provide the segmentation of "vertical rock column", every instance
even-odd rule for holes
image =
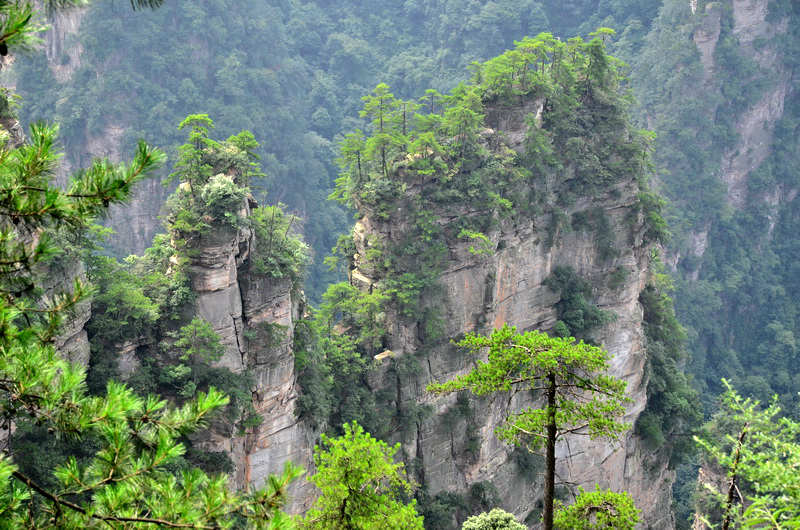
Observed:
[[[295,404],[299,391],[297,384],[292,347],[295,319],[299,318],[302,307],[302,293],[294,293],[291,280],[255,273],[250,259],[256,240],[251,229],[215,226],[202,236],[195,246],[189,269],[192,290],[197,294],[193,309],[196,315],[209,322],[220,336],[226,351],[217,364],[237,373],[247,370],[254,376],[253,403],[263,422],[243,434],[211,428],[206,439],[195,440],[197,444],[211,450],[228,452],[234,461],[237,486],[242,487],[249,483],[259,487],[270,474],[281,473],[287,460],[309,469],[314,441],[310,428],[295,416]],[[290,511],[300,511],[310,503],[313,493],[305,479],[300,479],[292,485]],[[250,213],[250,206],[246,203],[239,215],[245,219]]]

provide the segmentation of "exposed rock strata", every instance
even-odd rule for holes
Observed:
[[[447,237],[447,251],[435,296],[424,300],[423,306],[441,311],[445,337],[458,337],[469,331],[486,332],[507,322],[521,330],[551,330],[556,321],[559,296],[543,283],[558,266],[568,266],[596,287],[595,304],[617,316],[594,335],[611,354],[611,374],[628,382],[627,392],[632,401],[624,421],[633,423],[646,405],[646,392],[643,311],[638,298],[649,276],[650,246],[643,242],[643,224],[634,211],[639,186],[632,180],[619,182],[598,196],[581,198],[572,206],[560,210],[568,219],[573,213],[600,207],[610,221],[619,253],[614,258],[602,258],[593,233],[579,230],[567,233],[547,234],[558,206],[552,204],[534,218],[518,218],[495,223],[492,232],[486,234],[496,246],[490,257],[471,254],[468,242],[456,238],[458,220],[485,213],[460,204],[433,211]],[[417,422],[411,433],[398,431],[394,436],[403,441],[405,454],[417,456],[412,467],[431,495],[444,491],[464,493],[474,484],[486,480],[496,487],[504,508],[524,519],[541,499],[542,487],[537,476],[525,476],[511,458],[510,448],[499,442],[494,432],[509,411],[530,404],[528,396],[473,401],[471,417],[454,421],[448,411],[457,405],[455,395],[437,399],[423,391],[429,382],[444,381],[471,370],[471,361],[448,344],[432,346],[419,325],[398,311],[388,315],[389,329],[386,346],[397,357],[417,355],[423,367],[420,374],[398,378],[389,358],[372,378],[373,387],[396,388],[394,400],[399,409],[408,405],[429,406],[433,412],[427,419]],[[649,453],[639,438],[629,433],[620,443],[592,441],[585,437],[573,437],[558,446],[558,473],[562,480],[589,487],[596,483],[632,494],[647,526],[666,529],[673,524],[670,506],[673,473],[667,470],[665,460]],[[407,195],[386,220],[366,207],[354,233],[357,269],[351,273],[351,281],[365,290],[380,280],[368,264],[365,252],[377,240],[389,248],[402,242],[414,224],[412,201],[420,191],[420,182],[406,181]],[[525,117],[541,106],[534,100],[516,111],[487,109],[487,125],[515,151],[523,151]],[[556,197],[571,174],[569,168],[547,180],[545,187]],[[626,281],[616,289],[609,287],[609,275],[621,266],[629,272]],[[478,448],[469,444],[477,432]]]
[[[240,488],[247,484],[261,485],[270,474],[280,474],[286,462],[290,461],[307,469],[311,467],[311,449],[314,445],[315,436],[307,425],[295,417],[295,406],[299,391],[296,379],[292,341],[295,321],[302,316],[303,304],[302,295],[294,291],[291,280],[256,274],[252,269],[251,252],[257,242],[251,230],[217,226],[195,241],[196,256],[190,260],[189,273],[192,288],[196,295],[193,312],[212,324],[225,346],[225,353],[218,364],[236,373],[248,369],[254,376],[253,403],[263,422],[242,436],[221,424],[196,438],[196,445],[211,450],[228,452],[236,467],[236,483]],[[308,482],[301,479],[292,484],[292,511],[301,511],[309,506],[314,494]],[[244,203],[240,216],[247,217],[250,213],[250,203]]]
[[[770,83],[759,100],[741,113],[733,124],[739,139],[735,145],[725,151],[720,162],[720,179],[727,185],[726,203],[737,209],[746,208],[748,201],[748,182],[751,172],[757,169],[772,152],[772,143],[776,126],[784,114],[784,104],[791,89],[792,72],[786,70],[781,61],[779,37],[785,34],[788,28],[788,20],[768,22],[769,0],[731,0],[732,33],[739,43],[739,53],[752,60],[766,72],[770,73]],[[714,55],[720,36],[723,7],[720,2],[709,5],[694,33],[694,42],[700,54],[704,73],[703,78],[707,84],[712,85],[717,71],[714,61]],[[689,239],[695,242],[703,242],[686,249],[689,255],[701,258],[705,251],[708,234],[712,227],[710,223],[706,223],[705,227],[693,230]],[[784,190],[775,189],[766,192],[764,197],[770,204],[774,203],[787,194]],[[679,256],[674,256],[668,260],[676,263]],[[719,86],[709,86],[709,90],[718,90]],[[700,271],[692,272],[696,279]]]

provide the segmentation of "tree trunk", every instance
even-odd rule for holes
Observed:
[[[545,482],[544,503],[543,526],[544,530],[553,530],[554,506],[555,460],[556,426],[556,383],[555,374],[550,373],[547,375],[548,383],[547,396],[548,414],[547,433],[545,463]]]
[[[722,530],[727,530],[730,528],[732,507],[736,485],[738,466],[741,454],[742,445],[746,436],[749,425],[748,421],[744,426],[739,436],[731,471],[730,483],[725,505],[725,512],[722,525]]]

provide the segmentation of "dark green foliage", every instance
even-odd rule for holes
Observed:
[[[199,467],[208,473],[221,474],[230,474],[234,472],[235,468],[234,464],[229,455],[224,452],[208,452],[191,448],[187,450],[185,458],[189,466],[195,466]]]
[[[335,374],[331,387],[332,402],[329,424],[334,432],[339,432],[343,424],[354,421],[364,425],[378,438],[382,438],[386,433],[392,412],[378,406],[379,398],[372,391],[367,382],[367,376],[372,367],[372,358],[359,352],[349,337],[334,333],[322,340],[321,344],[329,371]]]
[[[465,88],[446,104],[433,95],[416,122],[404,114],[414,113],[412,99],[426,86],[448,89],[466,65],[496,55],[525,33],[552,28],[557,35],[586,34],[600,24],[632,30],[620,39],[620,50],[639,39],[657,12],[658,1],[608,0],[593,2],[567,0],[558,4],[528,0],[462,3],[453,1],[362,4],[355,1],[263,4],[251,0],[202,6],[184,0],[168,3],[162,16],[130,24],[113,6],[103,6],[87,16],[83,65],[64,89],[68,97],[55,97],[45,88],[58,86],[47,68],[21,74],[39,94],[30,98],[31,108],[60,113],[71,135],[67,143],[78,144],[84,130],[101,133],[108,117],[131,123],[133,131],[147,131],[163,144],[175,143],[171,124],[188,112],[207,111],[222,117],[218,127],[228,135],[247,125],[267,141],[261,152],[272,194],[306,216],[305,235],[321,256],[345,221],[340,212],[322,202],[333,176],[331,140],[337,131],[361,125],[354,118],[362,96],[375,82],[375,71],[389,78],[397,96],[387,128],[369,140],[355,138],[341,154],[355,160],[371,154],[384,179],[367,180],[361,167],[352,181],[382,217],[391,218],[407,183],[396,177],[421,179],[422,197],[437,205],[468,203],[493,212],[452,234],[432,233],[422,214],[434,215],[429,203],[416,205],[418,229],[402,248],[386,248],[373,262],[387,280],[365,298],[354,292],[342,293],[325,324],[353,331],[354,341],[317,347],[317,339],[305,337],[297,363],[309,397],[304,413],[323,417],[327,410],[327,371],[315,371],[323,354],[340,347],[352,355],[327,355],[338,366],[353,367],[363,381],[372,355],[381,351],[387,298],[402,307],[404,316],[424,322],[426,340],[442,340],[441,309],[431,304],[447,241],[460,233],[491,234],[488,227],[500,217],[541,211],[543,198],[513,189],[575,160],[575,173],[563,202],[608,191],[617,180],[640,174],[646,140],[634,133],[625,145],[624,106],[613,89],[618,66],[607,59],[599,42],[570,44],[585,51],[580,62],[556,70],[561,86],[536,76],[558,59],[554,53],[531,66],[521,78],[512,68],[519,55],[510,54],[483,68],[483,98],[514,106],[523,96],[548,96],[543,129],[529,124],[529,158],[522,165],[514,154],[491,155],[476,134],[483,126],[483,103]],[[304,256],[281,244],[279,253],[271,244],[292,221],[282,215],[262,215],[257,260],[264,275],[301,277]],[[179,266],[172,277],[148,280],[147,297],[176,319],[189,294],[181,290]],[[236,227],[238,218],[224,215],[242,196],[223,179],[203,197],[208,215]],[[577,334],[571,328],[589,330],[602,320],[588,303],[592,290],[573,299],[576,310],[556,325],[561,335]],[[663,239],[665,225],[649,197],[641,202],[649,240]],[[183,213],[172,220],[182,235],[205,229],[203,216]],[[147,299],[126,302],[127,318],[145,328]],[[614,255],[613,235],[606,225],[598,234],[598,247],[605,258]],[[317,302],[324,282],[317,267],[310,284]],[[115,73],[113,63],[122,62],[132,74]],[[343,253],[348,262],[354,252],[350,241]],[[273,217],[281,217],[281,229],[274,229]],[[103,82],[93,72],[109,72]],[[143,50],[139,55],[114,50]],[[142,289],[135,284],[130,299]]]
[[[690,530],[694,520],[696,506],[695,497],[695,492],[697,488],[698,471],[700,466],[697,464],[698,456],[695,454],[691,459],[677,466],[676,471],[676,479],[673,488],[673,509],[675,516],[677,530]]]
[[[459,515],[468,511],[469,505],[464,495],[450,492],[442,492],[438,493],[434,496],[430,496],[423,490],[417,493],[417,499],[420,513],[424,518],[424,522],[426,530],[449,530],[453,528],[454,520],[460,519]]]
[[[588,43],[576,38],[564,44],[548,33],[517,42],[514,49],[486,62],[473,64],[473,82],[458,85],[446,96],[430,89],[418,104],[395,97],[382,82],[364,100],[362,116],[371,120],[366,134],[359,129],[343,138],[338,161],[343,169],[332,198],[357,209],[371,220],[404,223],[404,240],[397,242],[367,241],[361,271],[380,279],[375,285],[355,287],[343,282],[328,289],[319,316],[329,327],[336,323],[345,334],[333,341],[346,350],[327,357],[328,361],[348,359],[349,371],[363,379],[370,367],[365,358],[380,352],[386,325],[383,319],[392,314],[418,321],[430,345],[441,339],[440,309],[436,304],[437,282],[450,249],[466,242],[468,251],[479,256],[493,253],[496,245],[489,235],[493,229],[521,212],[530,213],[538,208],[527,204],[539,183],[569,174],[566,194],[575,197],[599,193],[623,180],[637,181],[644,191],[649,136],[629,128],[624,108],[627,103],[617,92],[621,79],[617,61],[606,55],[602,35]],[[552,288],[563,291],[558,328],[563,336],[585,336],[610,317],[587,302],[592,288],[572,277],[562,285],[555,279]],[[496,113],[529,105],[531,109],[539,97],[548,98],[541,118],[525,117],[527,154],[517,155],[500,133],[485,130]],[[604,259],[617,255],[611,218],[601,210],[592,210],[584,224],[595,229],[599,253]],[[451,229],[440,223],[443,214],[466,204],[480,213],[459,219]],[[395,417],[401,429],[413,426],[425,411],[404,407]],[[392,362],[399,382],[415,375],[400,368],[415,360],[405,356]],[[340,253],[350,261],[355,251],[353,240],[341,240]],[[468,453],[476,455],[481,441],[468,427]],[[340,402],[364,401],[348,387]],[[353,414],[364,414],[352,404],[345,406]],[[419,193],[407,193],[409,186],[418,186]]]
[[[321,255],[335,243],[335,233],[345,227],[345,216],[323,200],[335,174],[330,138],[341,127],[331,122],[323,136],[312,131],[312,115],[319,109],[341,120],[342,95],[323,91],[331,78],[312,63],[316,60],[296,57],[291,35],[301,30],[289,22],[303,15],[289,4],[267,5],[257,0],[218,3],[200,6],[190,1],[168,2],[158,11],[129,14],[123,2],[96,2],[85,16],[78,38],[82,46],[81,67],[64,84],[53,80],[44,64],[26,65],[20,81],[27,100],[36,103],[24,110],[25,119],[54,118],[62,123],[68,146],[80,151],[84,132],[99,134],[109,125],[125,125],[124,145],[144,133],[160,145],[176,145],[181,138],[172,126],[188,114],[201,112],[218,117],[217,129],[223,135],[232,135],[247,127],[269,147],[258,149],[269,177],[257,179],[259,185],[282,190],[276,198],[315,213],[304,230]],[[48,75],[52,82],[39,82]]]
[[[645,231],[643,236],[644,242],[657,242],[663,244],[668,243],[671,236],[666,222],[662,215],[663,210],[667,204],[658,194],[648,191],[643,191],[638,194],[635,213],[640,213],[643,217]]]
[[[102,441],[93,435],[84,439],[67,438],[60,440],[54,440],[51,433],[47,433],[47,428],[43,426],[38,426],[28,422],[20,422],[10,440],[9,451],[15,453],[15,462],[25,474],[29,476],[37,483],[49,489],[57,488],[60,484],[58,479],[54,476],[53,471],[72,456],[82,465],[88,465],[102,446]]]
[[[253,209],[249,220],[257,238],[257,243],[251,258],[254,272],[261,274],[266,274],[276,278],[288,277],[298,289],[306,271],[306,267],[309,261],[309,250],[296,230],[300,228],[300,221],[296,216],[285,214],[285,204],[276,206],[263,206]]]
[[[624,266],[619,266],[613,271],[609,277],[609,288],[613,290],[617,290],[622,287],[627,279],[630,275],[630,271],[623,267]]]
[[[93,316],[87,326],[92,347],[90,367],[89,389],[100,394],[109,380],[120,380],[118,349],[126,339],[146,344],[155,340],[159,331],[158,322],[167,316],[169,297],[164,297],[161,288],[170,289],[170,281],[154,285],[149,282],[165,275],[145,269],[159,264],[148,259],[158,252],[157,247],[151,247],[151,253],[143,258],[128,260],[129,266],[125,268],[112,259],[100,257],[93,258],[90,276],[99,289],[94,305]],[[261,421],[253,408],[251,390],[254,381],[249,373],[233,374],[229,369],[210,366],[221,356],[223,349],[218,336],[207,322],[196,318],[175,332],[161,329],[161,333],[171,336],[171,341],[160,345],[177,357],[175,365],[156,367],[148,355],[139,355],[140,369],[129,376],[130,386],[143,395],[157,391],[163,395],[184,398],[193,397],[198,390],[205,390],[212,386],[224,391],[229,397],[228,417],[243,430]],[[145,311],[149,319],[141,324],[137,311]]]
[[[708,415],[716,408],[716,396],[724,390],[718,380],[726,376],[744,393],[764,400],[777,393],[786,414],[797,415],[795,338],[798,334],[797,247],[798,200],[772,206],[765,196],[797,185],[798,99],[794,90],[786,97],[784,117],[776,124],[771,155],[748,175],[744,207],[733,209],[726,202],[726,186],[719,178],[723,153],[732,151],[739,138],[734,125],[740,116],[780,80],[772,72],[796,68],[799,6],[796,2],[770,2],[768,19],[774,23],[787,16],[787,35],[775,38],[765,37],[747,46],[737,41],[732,30],[733,16],[729,3],[715,2],[713,8],[722,20],[720,38],[714,54],[714,73],[705,76],[697,49],[688,37],[698,22],[684,2],[666,0],[634,68],[634,85],[649,123],[658,132],[655,160],[669,205],[666,210],[670,223],[672,252],[680,256],[675,295],[675,313],[685,327],[691,359],[685,362],[672,319],[661,288],[651,286],[642,294],[648,337],[648,364],[652,388],[648,388],[649,403],[636,428],[652,441],[678,442],[678,457],[698,414],[695,394],[677,373],[684,363],[694,376],[703,410]],[[753,51],[777,51],[777,60],[766,74]],[[701,234],[707,243],[701,255],[691,247],[698,241],[691,234]],[[690,504],[684,487],[676,493],[678,505],[685,509]],[[656,323],[665,333],[652,334]],[[700,12],[713,9],[700,2]],[[685,484],[694,484],[690,471]]]
[[[646,338],[647,363],[646,372],[648,377],[647,390],[647,407],[637,420],[636,432],[645,438],[652,447],[657,448],[666,444],[670,449],[670,465],[674,467],[690,456],[694,448],[691,436],[702,418],[697,391],[690,385],[690,380],[684,373],[683,367],[686,361],[685,340],[685,331],[676,319],[671,299],[666,294],[665,276],[657,274],[640,295],[640,299],[644,312],[644,327]]]
[[[355,119],[362,103],[360,97],[383,79],[400,99],[415,101],[429,86],[444,92],[468,77],[467,67],[475,61],[484,61],[514,47],[514,40],[548,30],[565,42],[572,35],[586,35],[600,25],[614,27],[621,36],[615,50],[624,51],[638,44],[657,12],[658,0],[571,0],[557,4],[536,0],[502,0],[465,3],[458,0],[377,3],[367,6],[355,0],[268,3],[262,0],[222,1],[203,6],[189,0],[166,1],[159,11],[129,14],[126,2],[97,2],[89,11],[75,40],[82,44],[81,64],[73,64],[68,42],[57,61],[76,70],[68,80],[59,82],[39,56],[20,67],[18,84],[26,95],[25,120],[53,117],[61,121],[73,163],[83,151],[87,132],[99,135],[108,124],[125,126],[124,143],[145,133],[158,145],[177,145],[181,138],[172,126],[189,114],[204,113],[218,117],[217,127],[223,137],[245,128],[252,130],[265,146],[259,150],[267,176],[256,183],[273,191],[273,196],[304,216],[303,233],[319,258],[314,261],[306,290],[313,302],[318,304],[325,285],[338,278],[324,270],[321,259],[347,225],[346,217],[333,205],[324,201],[337,172],[332,146],[338,132],[364,126]],[[434,157],[420,162],[430,168],[438,165]],[[434,106],[426,109],[428,117],[442,112]]]
[[[534,475],[542,475],[544,470],[544,458],[541,454],[529,451],[525,448],[516,446],[511,449],[510,459],[517,467],[519,473],[524,476],[529,478]]]
[[[294,323],[295,328],[293,347],[298,384],[302,390],[297,402],[297,413],[299,417],[308,417],[318,424],[323,424],[329,417],[333,397],[330,391],[333,384],[333,379],[321,343],[321,334],[315,322],[307,320],[299,320]]]
[[[502,502],[496,487],[490,481],[482,481],[471,484],[467,500],[471,513],[475,514],[489,511],[494,508],[499,506]]]
[[[602,208],[593,208],[595,209],[574,213],[572,219],[572,228],[576,230],[590,231],[594,231],[595,235],[595,239],[600,256],[604,259],[610,259],[614,257],[619,253],[616,243],[616,236],[613,226],[609,217]]]
[[[255,382],[252,374],[247,371],[239,373],[235,373],[226,368],[206,366],[202,366],[197,369],[197,388],[201,389],[213,386],[226,394],[230,400],[225,416],[227,421],[234,425],[236,435],[241,436],[245,434],[247,430],[260,424],[263,420],[254,408],[252,392]]]
[[[426,96],[421,107],[395,98],[384,84],[378,85],[372,95],[364,98],[367,103],[361,114],[372,118],[371,135],[356,131],[343,142],[340,163],[346,172],[337,180],[337,189],[333,196],[343,202],[387,217],[408,181],[420,180],[421,198],[442,204],[467,201],[477,205],[488,206],[500,199],[513,206],[503,195],[513,184],[531,176],[524,166],[562,170],[571,165],[574,176],[567,184],[571,192],[587,195],[603,190],[617,180],[628,178],[643,182],[643,172],[647,165],[648,136],[629,128],[624,101],[617,93],[620,76],[617,70],[618,62],[606,55],[603,43],[599,37],[587,43],[575,38],[563,44],[548,33],[517,42],[514,49],[484,63],[475,63],[473,84],[460,84],[437,104],[429,101],[434,94]],[[527,141],[529,149],[520,168],[514,154],[498,150],[488,153],[479,134],[487,122],[485,104],[517,107],[538,97],[548,97],[541,124],[531,121]],[[420,108],[429,112],[408,120],[406,109]],[[434,192],[425,195],[425,179],[436,182]]]
[[[258,145],[247,130],[218,143],[207,135],[212,123],[208,116],[189,116],[182,126],[192,126],[189,141],[182,147],[183,165],[174,175],[182,181],[170,202],[166,225],[168,233],[156,237],[153,246],[141,257],[131,256],[122,265],[112,258],[90,257],[88,273],[98,288],[93,317],[88,326],[94,354],[91,361],[92,381],[90,388],[100,392],[108,380],[119,379],[117,351],[127,339],[141,344],[135,353],[141,367],[127,377],[132,387],[142,393],[155,392],[181,401],[211,387],[224,391],[229,398],[226,420],[239,436],[262,421],[254,409],[252,399],[253,377],[249,372],[233,373],[229,369],[214,366],[225,350],[210,324],[195,316],[190,322],[187,307],[193,296],[188,280],[187,267],[196,255],[204,235],[214,230],[228,231],[251,227],[256,235],[252,254],[253,272],[277,278],[287,277],[298,287],[307,258],[307,248],[291,229],[296,218],[285,214],[280,207],[254,208],[249,218],[243,215],[249,205],[247,182],[260,171],[252,152]],[[265,347],[275,347],[274,340],[283,331],[269,325],[263,328],[245,330],[245,339],[265,340]],[[156,353],[173,361],[156,363],[153,358]],[[309,340],[310,347],[318,348],[315,337]],[[311,381],[325,377],[311,374]],[[223,464],[210,463],[216,469]],[[155,345],[157,338],[166,339]]]
[[[593,289],[590,283],[579,277],[570,267],[555,267],[551,277],[547,278],[544,283],[550,290],[560,294],[560,299],[557,303],[558,321],[554,330],[557,337],[574,337],[586,340],[590,338],[592,331],[600,326],[613,320],[614,315],[590,304]]]
[[[0,320],[2,324],[2,390],[3,428],[8,431],[0,464],[0,525],[4,528],[88,528],[121,523],[188,527],[233,523],[241,517],[274,522],[287,521],[279,511],[287,484],[299,473],[289,465],[284,475],[259,491],[240,494],[229,491],[225,476],[209,476],[195,468],[172,474],[186,450],[180,439],[207,425],[211,414],[227,404],[229,399],[212,387],[176,408],[154,394],[142,398],[118,382],[109,381],[104,391],[92,396],[87,391],[85,367],[55,349],[65,322],[75,319],[75,310],[88,304],[89,291],[78,267],[71,268],[69,262],[48,271],[47,262],[59,254],[58,238],[75,244],[90,226],[93,217],[130,198],[133,184],[148,176],[163,162],[163,154],[139,142],[131,164],[115,164],[106,159],[93,160],[88,168],[76,171],[67,185],[58,186],[52,181],[58,170],[57,129],[40,123],[32,127],[28,143],[11,144],[3,129],[0,168],[2,230],[0,236]],[[3,2],[0,6],[0,51],[4,56],[10,43],[22,51],[31,26],[38,24],[29,2]],[[156,305],[136,288],[132,295],[116,306],[116,296],[105,300],[105,312],[133,323],[150,320]],[[48,286],[48,272],[63,274],[60,285]],[[20,448],[34,458],[23,458],[25,468],[15,463]],[[74,263],[87,253],[61,258]],[[47,2],[57,7],[76,2]]]

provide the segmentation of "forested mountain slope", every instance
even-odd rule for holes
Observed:
[[[316,428],[338,431],[345,422],[357,421],[377,437],[403,442],[403,458],[419,488],[416,493],[428,528],[450,528],[470,514],[500,505],[533,525],[539,519],[541,490],[536,457],[501,444],[493,432],[509,411],[533,404],[535,396],[520,394],[509,402],[435,397],[424,386],[462,373],[471,362],[448,341],[469,331],[486,332],[505,323],[603,343],[612,356],[610,373],[626,381],[631,402],[624,419],[637,426],[618,444],[581,440],[559,445],[560,475],[571,482],[629,491],[651,527],[671,526],[672,457],[682,449],[667,439],[693,421],[693,392],[673,369],[681,356],[680,339],[669,334],[677,327],[654,264],[656,242],[666,235],[659,198],[649,191],[647,152],[652,136],[630,126],[617,61],[605,54],[604,33],[587,43],[577,37],[564,44],[548,34],[522,40],[515,50],[476,66],[474,80],[445,95],[429,89],[420,103],[396,98],[383,83],[364,99],[363,115],[371,119],[366,135],[358,130],[346,136],[341,151],[342,174],[334,194],[360,216],[353,235],[340,238],[337,247],[348,281],[330,286],[313,321],[308,321],[299,289],[305,249],[291,233],[293,221],[275,207],[254,209],[247,187],[261,171],[252,159],[258,144],[248,132],[213,141],[208,116],[190,115],[180,127],[190,132],[171,177],[181,182],[164,209],[167,235],[158,236],[142,258],[128,258],[123,266],[108,258],[95,258],[88,272],[100,289],[88,327],[95,351],[90,364],[90,386],[101,389],[108,378],[122,378],[137,389],[182,399],[213,384],[235,397],[226,418],[215,422],[207,433],[193,437],[192,463],[234,473],[240,484],[259,481],[289,458],[306,463]],[[302,511],[311,495],[300,487],[293,508]],[[668,383],[654,394],[646,374]]]
[[[682,2],[665,3],[634,76],[643,118],[659,133],[656,155],[662,189],[671,201],[672,258],[677,270],[676,310],[689,329],[692,358],[691,369],[705,390],[707,410],[721,389],[719,378],[726,377],[744,392],[764,400],[778,392],[786,410],[797,411],[796,370],[793,365],[798,330],[796,260],[798,249],[798,167],[793,155],[798,146],[797,112],[798,22],[800,11],[794,2],[738,1],[697,5],[695,13]]]
[[[511,399],[473,400],[464,395],[442,400],[424,392],[425,385],[464,373],[474,361],[455,350],[449,340],[470,331],[485,333],[506,324],[595,341],[606,346],[612,357],[610,373],[626,381],[632,401],[625,419],[634,424],[647,408],[647,426],[633,431],[618,445],[578,438],[557,447],[565,462],[559,469],[562,480],[590,486],[597,481],[631,493],[647,525],[655,528],[671,526],[669,461],[675,445],[664,441],[692,421],[692,393],[685,381],[673,380],[654,397],[644,370],[665,381],[681,352],[669,336],[670,308],[656,301],[661,295],[651,263],[654,242],[665,235],[659,200],[647,189],[647,152],[649,136],[628,124],[615,61],[606,55],[600,36],[587,43],[575,38],[566,45],[546,34],[524,40],[513,50],[476,68],[474,84],[461,85],[444,99],[429,91],[419,115],[404,113],[410,102],[398,100],[381,84],[366,101],[365,114],[372,118],[371,135],[350,134],[343,148],[344,176],[337,182],[337,194],[360,214],[352,239],[339,240],[343,258],[356,257],[349,267],[349,283],[333,286],[324,297],[323,313],[340,316],[342,332],[359,355],[375,355],[380,364],[376,373],[367,372],[365,381],[373,393],[355,402],[352,390],[333,395],[333,423],[356,418],[371,431],[401,440],[414,461],[414,475],[431,498],[422,503],[430,525],[457,506],[452,497],[482,486],[497,493],[501,505],[532,524],[538,520],[541,486],[534,472],[538,463],[523,451],[509,451],[492,434],[509,411],[530,405],[532,398],[521,393]],[[379,414],[364,415],[362,402],[379,406]],[[372,302],[377,309],[366,313],[361,309]]]
[[[212,116],[222,137],[247,129],[260,138],[270,202],[282,201],[304,218],[304,234],[318,255],[307,286],[315,301],[331,278],[320,263],[348,222],[339,210],[325,200],[336,175],[334,137],[356,125],[361,96],[371,90],[379,80],[390,84],[400,97],[417,98],[425,88],[448,89],[467,77],[471,61],[490,59],[523,37],[547,30],[565,39],[610,23],[609,15],[621,20],[640,16],[646,26],[655,13],[654,3],[566,2],[557,6],[535,1],[468,2],[452,1],[410,2],[395,1],[364,5],[359,2],[271,2],[264,0],[241,2],[196,2],[173,0],[154,12],[132,13],[123,3],[97,2],[85,13],[57,14],[45,54],[19,65],[17,86],[26,99],[22,112],[24,120],[51,119],[61,123],[70,168],[96,155],[116,156],[143,135],[156,145],[179,145],[181,138],[174,126],[190,113],[204,112]],[[137,201],[137,206],[112,223],[118,231],[115,247],[120,255],[145,249],[159,225],[153,220],[167,193],[150,184],[146,193],[157,200]],[[633,41],[643,36],[642,24],[633,23],[625,38]]]
[[[89,11],[56,18],[46,53],[16,65],[11,77],[24,97],[21,114],[26,121],[43,118],[61,121],[67,167],[78,167],[95,154],[117,157],[140,137],[164,146],[179,146],[184,136],[175,127],[188,113],[206,112],[214,118],[219,138],[250,129],[263,146],[258,150],[266,177],[253,184],[259,202],[283,202],[302,219],[302,232],[315,251],[306,289],[318,305],[326,284],[339,278],[321,263],[325,254],[348,229],[347,214],[326,198],[339,171],[334,162],[343,133],[366,125],[358,116],[364,95],[386,81],[398,98],[417,101],[428,87],[445,91],[476,73],[471,61],[490,59],[526,36],[549,30],[563,41],[605,25],[618,31],[606,46],[627,63],[636,101],[630,111],[638,126],[654,131],[655,187],[668,199],[667,218],[672,236],[662,256],[674,279],[677,317],[686,327],[691,356],[683,363],[679,341],[650,351],[649,406],[636,428],[659,446],[665,412],[680,406],[671,392],[681,382],[668,376],[685,368],[693,374],[706,414],[714,410],[721,377],[728,377],[741,392],[764,399],[777,392],[785,411],[797,415],[797,336],[800,332],[798,256],[800,247],[797,150],[800,103],[796,82],[800,46],[800,6],[789,0],[634,0],[496,1],[415,0],[382,2],[195,2],[171,0],[156,12],[130,13],[124,2],[96,2]],[[547,208],[530,212],[533,225],[545,223],[568,241],[589,245],[587,225],[612,233],[617,243],[632,229],[594,215],[618,200],[620,209],[629,197],[604,197],[614,186],[607,186],[582,203],[579,194],[566,202],[561,220],[543,221]],[[640,254],[631,268],[619,256],[574,260],[545,247],[555,242],[530,240],[531,253],[548,259],[537,271],[567,262],[596,288],[588,300],[601,306],[639,297],[616,292],[598,279],[635,268],[640,289],[646,272]],[[154,183],[142,190],[132,208],[121,210],[112,224],[118,229],[115,253],[145,250],[160,225],[155,218],[168,191]],[[382,275],[366,264],[376,255],[371,239],[400,237],[411,226],[409,210],[382,219],[363,204],[355,242],[361,260],[352,281],[369,284]],[[516,312],[504,313],[500,264],[511,251],[497,247],[491,258],[479,253],[481,275],[468,280],[493,286],[457,305],[476,318],[498,323]],[[448,243],[454,261],[479,259],[468,251],[468,238],[481,234],[497,244],[523,244],[524,237],[468,227],[465,237]],[[392,344],[418,344],[430,330],[416,329],[401,312],[391,318],[399,327],[388,335]],[[501,112],[486,111],[487,126],[494,131],[523,126]],[[640,296],[645,308],[661,306],[663,282]],[[530,326],[553,327],[552,308],[530,319]],[[432,225],[439,231],[455,214],[424,208],[441,221]],[[421,196],[430,183],[423,180],[408,187]],[[565,236],[559,227],[565,220],[577,230]],[[503,139],[499,134],[480,140],[487,146]],[[455,333],[469,329],[447,318]],[[615,339],[598,334],[613,349]],[[555,291],[544,290],[540,294],[546,301]],[[685,432],[672,441],[689,442]]]

